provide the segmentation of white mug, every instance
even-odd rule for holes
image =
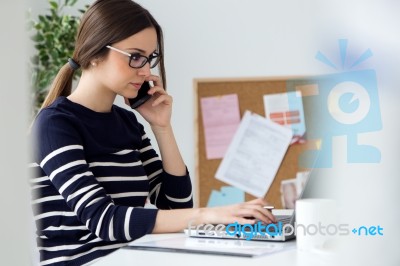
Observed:
[[[307,251],[312,251],[316,249],[321,249],[327,241],[333,239],[337,230],[337,210],[336,201],[329,199],[301,199],[296,201],[296,230],[297,246],[298,250]]]

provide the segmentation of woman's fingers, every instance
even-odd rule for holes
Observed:
[[[152,95],[154,98],[153,103],[152,101],[152,106],[156,106],[160,104],[161,103],[168,104],[172,104],[172,97],[168,95],[168,93],[160,86],[156,85],[152,87],[149,89],[148,94]],[[153,76],[156,77],[158,76]]]
[[[242,225],[244,224],[248,224],[252,225],[256,223],[257,221],[258,223],[258,221],[254,219],[250,219],[245,217],[239,217],[233,222],[237,222],[237,223]]]
[[[167,105],[173,104],[172,103],[172,97],[166,94],[162,95],[160,95],[156,96],[156,99],[152,102],[152,106],[156,106],[162,103],[166,104]]]
[[[253,217],[264,222],[268,223],[272,222],[276,222],[275,218],[269,210],[263,208],[263,207],[268,205],[266,201],[264,199],[258,198],[244,203],[240,205],[241,211],[247,213],[247,215],[251,215],[251,217]],[[243,210],[247,210],[247,211],[243,211]]]
[[[264,223],[271,223],[275,221],[275,219],[272,215],[272,213],[270,217],[268,214],[268,216],[266,215],[258,209],[256,208],[245,208],[247,209],[243,209],[239,210],[238,215],[241,217],[246,217],[248,220],[251,216],[251,218],[257,222],[257,221],[261,221]]]
[[[238,204],[227,206],[216,207],[207,209],[209,214],[213,214],[207,217],[206,221],[210,223],[223,223],[227,224],[237,222],[240,224],[254,224],[260,221],[267,224],[276,222],[275,218],[269,210],[263,208],[267,203],[262,199],[256,199],[254,200]]]
[[[162,87],[158,86],[154,86],[150,88],[148,92],[148,94],[153,95],[158,95],[156,94],[164,95],[168,95],[168,94]]]
[[[161,82],[161,78],[159,76],[155,75],[151,75],[147,77],[146,76],[146,81],[152,81],[154,85],[154,86],[158,86],[162,87],[163,84]]]

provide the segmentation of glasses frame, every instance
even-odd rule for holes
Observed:
[[[161,55],[159,53],[155,52],[153,52],[149,57],[139,54],[141,53],[136,53],[132,54],[119,49],[114,47],[110,45],[108,45],[105,47],[115,51],[125,55],[129,57],[129,61],[128,63],[129,67],[136,69],[139,69],[143,67],[148,63],[149,63],[151,69],[157,66],[160,60]],[[135,57],[138,56],[142,58],[145,58],[145,62],[144,60],[141,66],[139,66],[135,67],[131,65],[131,63],[133,59],[133,57]],[[153,64],[152,60],[155,60]]]

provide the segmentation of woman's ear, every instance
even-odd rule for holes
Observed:
[[[99,65],[103,60],[103,58],[99,57],[97,57],[95,58],[90,61],[90,65],[93,67],[95,67]]]

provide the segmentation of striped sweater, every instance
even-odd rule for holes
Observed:
[[[193,204],[191,182],[188,172],[185,176],[174,176],[163,171],[162,163],[152,147],[143,127],[137,120],[134,113],[114,105],[110,113],[99,113],[72,102],[65,97],[59,97],[52,105],[40,112],[34,123],[31,133],[33,148],[33,163],[29,164],[32,171],[30,181],[32,192],[32,207],[37,229],[37,243],[40,254],[41,265],[79,265],[88,264],[140,237],[152,232],[156,220],[157,209],[143,208],[147,199],[159,209],[191,208]]]

